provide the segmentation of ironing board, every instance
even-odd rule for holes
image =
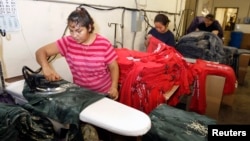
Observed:
[[[148,115],[140,111],[128,106],[118,102],[105,97],[93,103],[84,109],[83,109],[79,115],[79,119],[84,122],[86,122],[102,128],[106,130],[120,135],[129,136],[140,136],[145,134],[151,127],[151,121]],[[13,96],[13,98],[17,101],[14,101],[18,104],[24,104],[28,102],[23,96],[22,93],[24,85],[24,80],[20,80],[9,84],[6,87],[6,91]]]

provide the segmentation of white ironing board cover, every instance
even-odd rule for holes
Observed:
[[[13,83],[8,83],[5,88],[6,92],[10,94],[14,99],[16,104],[22,105],[28,102],[24,97],[23,98],[22,91],[24,86],[24,82],[26,81],[23,80],[19,80],[21,81],[11,82]]]
[[[104,98],[102,99],[97,101],[85,108],[80,114],[80,120],[84,122],[90,123],[114,133],[121,135],[128,136],[140,136],[146,133],[151,127],[151,121],[148,115],[138,110],[108,98]]]
[[[12,93],[17,94],[23,97],[22,94],[22,92],[25,80],[24,82],[24,80],[21,80],[17,81],[11,83],[7,83],[5,89],[6,91],[11,93],[12,95]]]
[[[79,116],[80,120],[102,128],[114,133],[121,135],[128,136],[139,136],[145,134],[151,127],[151,121],[148,115],[138,110],[108,98],[104,98],[95,102],[87,107],[81,112]],[[23,97],[22,92],[24,84],[24,80],[20,80],[12,83],[9,83],[6,87],[6,91],[12,95],[15,97],[13,98],[23,99],[22,104],[26,103],[28,101]]]

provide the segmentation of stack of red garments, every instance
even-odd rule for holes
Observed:
[[[120,95],[119,102],[130,106],[140,110],[146,113],[149,113],[161,103],[166,103],[169,105],[174,106],[179,103],[180,96],[187,94],[190,94],[190,86],[193,82],[193,76],[189,70],[190,66],[185,60],[182,55],[178,52],[172,47],[168,46],[157,39],[151,36],[148,48],[152,48],[151,51],[143,52],[128,49],[124,48],[117,48],[116,51],[118,55],[118,62],[120,71],[119,84],[119,89]],[[179,87],[171,97],[167,101],[163,95],[164,94],[173,88],[174,85],[179,85]]]
[[[205,114],[206,110],[206,90],[205,86],[206,78],[209,75],[213,75],[225,77],[225,82],[223,91],[223,95],[226,95],[233,94],[236,88],[235,86],[237,83],[237,79],[235,75],[235,73],[232,67],[224,64],[219,64],[214,62],[197,59],[195,63],[191,66],[191,70],[193,75],[195,79],[194,81],[194,85],[192,93],[192,95],[189,107],[190,111],[192,111],[201,114]]]
[[[151,36],[147,50],[147,52],[143,52],[121,48],[117,48],[116,51],[118,55],[118,62],[120,71],[119,84],[119,91],[120,93],[119,102],[140,110],[146,113],[150,113],[154,109],[160,104],[165,103],[171,106],[176,106],[179,102],[181,96],[192,94],[189,109],[200,114],[205,114],[206,102],[205,84],[207,75],[214,75],[226,77],[223,94],[232,94],[235,89],[235,84],[237,80],[233,69],[229,66],[208,61],[197,59],[195,64],[187,63],[181,54],[172,47],[165,44]],[[168,100],[165,99],[164,94],[173,88],[176,85],[180,86]]]

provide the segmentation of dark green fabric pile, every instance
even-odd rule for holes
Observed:
[[[0,103],[0,140],[3,141],[17,141],[18,139],[30,141],[54,141],[55,139],[53,126],[51,122],[47,119],[43,117],[36,116],[32,114],[28,111],[18,105],[13,105],[4,103]]]
[[[29,103],[25,105],[25,107],[31,110],[39,113],[45,116],[64,124],[73,124],[78,125],[79,121],[79,115],[82,110],[91,104],[99,100],[104,97],[104,96],[95,92],[85,89],[66,81],[63,80],[56,83],[60,83],[60,87],[66,88],[66,91],[61,93],[55,94],[38,94],[35,92],[31,92],[29,88],[25,83],[23,91],[23,96],[26,98]]]
[[[12,104],[0,103],[0,141],[17,141],[18,139],[30,141],[52,141],[56,140],[53,125],[48,118],[52,119],[60,123],[70,125],[69,130],[67,133],[67,141],[81,141],[83,140],[80,127],[81,123],[79,116],[80,112],[85,108],[91,104],[99,100],[104,97],[104,95],[82,88],[71,83],[63,80],[56,83],[57,83],[64,88],[66,88],[66,91],[56,94],[38,94],[37,92],[31,91],[27,84],[25,82],[23,90],[23,96],[27,99],[28,103],[21,106]]]
[[[37,113],[39,115],[45,116],[57,121],[63,124],[69,124],[70,126],[69,136],[69,140],[78,140],[74,138],[76,137],[76,135],[80,132],[79,128],[80,122],[79,115],[82,110],[91,104],[99,100],[104,97],[104,95],[85,89],[66,81],[63,80],[56,83],[59,83],[61,87],[66,88],[66,91],[61,93],[55,94],[38,94],[35,92],[31,92],[29,88],[25,83],[23,91],[23,95],[29,102],[30,103],[24,105],[24,107],[30,111]],[[81,140],[83,139],[79,139],[79,141]]]
[[[209,125],[216,124],[216,120],[207,117],[193,112],[188,112],[165,104],[161,104],[150,113],[150,120],[151,118],[152,125],[151,129],[143,136],[142,141],[206,141],[207,139],[208,129],[207,125]]]

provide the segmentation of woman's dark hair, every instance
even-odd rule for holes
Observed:
[[[67,20],[68,24],[71,23],[75,23],[77,25],[81,25],[79,26],[85,27],[90,30],[89,31],[91,34],[94,30],[94,22],[92,18],[86,9],[82,7],[77,7],[75,11],[71,12],[71,14],[69,15]]]
[[[163,25],[167,25],[170,21],[166,15],[162,14],[157,14],[154,20],[154,22],[159,22],[163,24]]]

